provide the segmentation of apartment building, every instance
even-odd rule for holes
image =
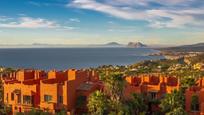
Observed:
[[[190,115],[204,115],[204,97],[203,99],[204,95],[204,79],[202,78],[198,80],[196,84],[198,85],[194,86],[193,86],[189,88],[185,91],[185,100],[186,98],[185,104],[186,110],[189,114]]]
[[[98,74],[93,71],[81,70],[70,69],[65,71],[60,71],[52,70],[47,72],[40,70],[35,70],[23,69],[3,77],[4,91],[4,103],[11,106],[13,113],[30,111],[33,108],[39,109],[53,113],[53,114],[63,109],[67,110],[67,114],[83,113],[88,111],[86,105],[88,97],[91,93],[97,90],[102,90],[104,87],[103,82],[100,81]],[[152,99],[161,99],[166,93],[170,93],[174,90],[180,88],[179,80],[175,77],[170,76],[166,76],[159,74],[145,74],[137,76],[128,76],[124,78],[128,82],[124,91],[124,97],[129,98],[132,93],[142,93],[148,95]],[[204,99],[202,98],[204,95],[204,79],[199,79],[196,86],[194,86],[186,90],[185,94],[186,98],[185,106],[187,112],[191,115],[204,115]],[[194,105],[191,104],[197,99]],[[193,99],[194,96],[198,97]]]
[[[158,99],[165,95],[167,93],[171,93],[173,90],[178,89],[179,89],[179,82],[177,78],[175,77],[166,76],[158,74],[142,74],[144,75],[136,76],[130,76],[126,77],[126,80],[128,84],[125,91],[127,96],[132,93],[145,93],[149,95],[152,99]]]
[[[33,107],[38,107],[38,106],[40,102],[39,98],[40,96],[40,80],[44,79],[46,78],[46,74],[44,71],[32,70],[22,70],[15,73],[11,73],[10,76],[5,78],[4,81],[4,103],[10,105],[11,105],[13,113],[14,112],[19,112],[29,110]]]
[[[77,96],[81,96],[80,95],[77,90],[80,90],[81,85],[84,84],[91,84],[95,88],[85,90],[86,95],[84,96],[87,96],[99,87],[98,86],[94,81],[98,81],[98,75],[91,71],[80,70],[70,69],[72,70],[62,71],[56,71],[54,70],[46,72],[38,70],[19,70],[18,72],[12,73],[7,77],[4,77],[4,103],[11,106],[12,108],[13,113],[20,112],[25,112],[30,110],[34,108],[40,109],[48,111],[52,113],[56,113],[62,109],[68,110],[68,114],[74,113]]]
[[[166,76],[159,74],[142,74],[144,75],[134,76],[130,76],[126,77],[127,84],[124,95],[125,93],[126,98],[129,98],[132,93],[141,93],[147,96],[150,100],[148,104],[149,108],[149,111],[156,111],[160,110],[159,105],[154,103],[155,102],[158,100],[162,99],[165,95],[165,94],[170,93],[174,90],[178,90],[180,86],[179,87],[179,82],[177,78],[176,77]]]

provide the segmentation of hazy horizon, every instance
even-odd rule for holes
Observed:
[[[61,46],[59,45],[64,46],[88,46],[92,47],[97,46],[116,46],[114,45],[109,44],[111,45],[108,44],[110,43],[117,43],[121,46],[127,46],[129,42],[135,42],[133,43],[139,42],[145,45],[150,46],[167,46],[165,47],[171,46],[175,46],[188,45],[192,45],[190,44],[170,44],[166,43],[165,45],[165,43],[161,44],[163,43],[159,44],[147,44],[143,42],[137,41],[130,41],[126,43],[116,42],[112,41],[114,42],[97,43],[93,44],[95,43],[91,44],[92,43],[87,44],[89,43],[77,44],[71,44],[63,43],[61,44],[55,43],[56,44],[52,43],[34,43],[26,44],[20,43],[22,44],[15,43],[17,44],[13,43],[15,44],[1,44],[0,42],[0,47],[3,46]],[[196,44],[198,43],[193,43]]]

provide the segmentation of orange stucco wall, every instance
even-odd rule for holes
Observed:
[[[204,79],[202,78],[197,81],[197,86],[194,86],[187,89],[185,93],[185,100],[186,98],[185,105],[186,110],[189,114],[190,115],[204,115],[204,85],[203,83]],[[191,100],[193,95],[197,95],[199,99],[199,111],[192,111],[191,108]]]
[[[53,113],[63,108],[67,109],[68,111],[72,112],[75,110],[75,106],[77,95],[77,89],[79,85],[83,83],[88,81],[91,82],[98,80],[99,80],[97,74],[94,73],[96,72],[81,70],[70,69],[72,70],[62,71],[57,71],[53,70],[46,72],[38,70],[19,70],[18,72],[12,73],[4,78],[3,80],[4,86],[4,103],[12,106],[12,109],[13,113],[23,111],[21,112],[27,111],[34,107],[34,108],[38,108],[44,110],[48,110]],[[32,103],[28,104],[24,103],[24,96],[30,96],[33,98],[31,99]],[[47,102],[45,100],[45,95],[50,96],[51,96],[51,100]],[[17,102],[17,99],[20,94],[20,101]],[[87,94],[91,92],[89,91],[84,91],[88,93]]]
[[[164,76],[159,75],[154,75],[149,74],[149,75],[132,76],[128,76],[126,77],[127,85],[125,92],[125,95],[128,96],[129,96],[130,93],[143,93],[156,92],[156,96],[159,98],[160,97],[164,94],[166,93],[170,93],[175,89],[179,89],[179,84],[178,80],[174,77]]]

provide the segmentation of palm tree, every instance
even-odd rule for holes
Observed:
[[[178,109],[178,108],[183,109],[184,109],[184,107],[185,99],[183,94],[181,90],[177,91],[178,90],[174,90],[171,94],[166,94],[166,95],[161,101],[160,107],[161,107],[162,112],[167,113],[171,113]],[[171,115],[175,115],[173,114],[168,114]]]
[[[118,73],[111,73],[107,75],[106,75],[104,79],[105,88],[105,92],[109,95],[111,100],[114,101],[121,101],[123,97],[123,92],[125,87],[125,83],[126,83],[124,79],[122,74]]]
[[[88,101],[88,105],[87,103],[88,109],[91,115],[104,115],[106,111],[108,108],[108,103],[106,95],[100,91],[97,91],[95,92],[89,96]]]
[[[177,107],[179,108],[174,108],[172,112],[171,110],[168,114],[167,112],[166,115],[187,115],[187,112],[181,107]]]
[[[196,79],[193,77],[185,77],[181,79],[181,83],[182,87],[188,88],[192,86],[196,85]]]
[[[133,92],[132,97],[128,102],[127,104],[129,105],[129,112],[130,110],[131,114],[138,115],[142,113],[145,113],[147,110],[147,103],[146,105],[144,97],[142,94],[138,94],[134,93]]]

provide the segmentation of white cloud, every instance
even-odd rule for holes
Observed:
[[[106,3],[117,6],[126,5],[130,5],[131,6],[136,5],[147,6],[148,4],[148,0],[105,0]]]
[[[152,0],[150,1],[154,1],[158,3],[166,5],[180,5],[194,2],[198,1],[200,0],[155,0],[157,1],[153,0]]]
[[[127,26],[129,25],[123,25],[110,21],[108,21],[108,25],[109,23],[107,31],[112,32],[133,32],[137,30],[135,26],[129,26],[131,25]]]
[[[75,29],[75,27],[67,26],[62,27],[65,29],[71,30]]]
[[[42,5],[36,2],[30,1],[29,1],[28,3],[32,5],[40,7]]]
[[[58,25],[56,22],[48,20],[41,18],[36,18],[26,17],[22,17],[20,18],[16,21],[12,21],[4,23],[0,23],[0,27],[3,28],[55,28],[59,27],[59,23]]]
[[[0,22],[4,22],[10,20],[14,19],[12,18],[10,18],[6,16],[0,16]]]
[[[173,5],[177,5],[183,3],[188,3],[194,1],[192,0],[156,0],[158,1],[152,0],[111,0],[104,2],[99,2],[95,0],[73,0],[69,5],[68,3],[68,7],[73,7],[83,9],[92,10],[113,16],[115,17],[124,19],[129,20],[141,20],[149,22],[149,26],[151,27],[158,28],[182,28],[187,26],[185,25],[198,25],[202,23],[198,21],[198,19],[193,15],[204,15],[204,9],[197,9],[189,7],[190,8],[180,8],[179,11],[176,7],[174,8],[170,8],[166,7],[158,8],[150,7],[142,9],[138,9],[133,6],[147,6],[149,2],[153,2],[153,1],[158,3],[168,5],[166,4]]]
[[[165,5],[169,5],[167,6],[171,5],[175,5],[182,4],[187,2],[189,2],[187,3],[192,2],[197,0],[105,0],[106,2],[106,3],[114,5],[119,5],[119,6],[123,5],[138,6],[148,6],[150,2],[159,3],[157,4]]]
[[[54,29],[58,31],[70,31],[74,30],[79,29],[78,27],[74,27],[70,26],[65,23],[63,25],[58,23],[54,21],[49,20],[41,18],[24,17],[17,18],[17,19],[5,17],[6,16],[0,16],[0,24],[0,28],[8,28],[13,29],[18,28],[22,29],[20,28],[27,29],[36,29],[40,28],[49,29]],[[77,22],[80,20],[74,19],[72,19],[72,21],[77,21]],[[6,20],[2,20],[1,22],[1,19],[5,19]]]
[[[70,18],[69,21],[74,22],[79,22],[81,21],[77,18]]]
[[[97,2],[93,0],[75,0],[70,4],[68,4],[68,6],[84,9],[86,9],[93,10],[105,13],[110,15],[113,16],[120,18],[122,18],[131,20],[138,19],[142,19],[144,18],[144,14],[142,13],[133,11],[128,9],[124,9],[117,7],[102,3]]]
[[[147,12],[150,16],[151,18],[147,20],[150,22],[150,27],[161,28],[165,27],[170,28],[180,28],[185,26],[186,24],[191,23],[195,20],[194,19],[192,16],[188,15],[179,15],[175,13],[177,12],[173,12],[164,10],[148,10]],[[169,18],[169,20],[168,21],[164,20],[162,22],[161,18],[163,17],[164,18]]]
[[[70,31],[75,30],[80,28],[76,27],[68,26],[64,26],[60,28],[55,29],[58,31]]]
[[[26,17],[26,14],[22,13],[19,13],[18,16]]]
[[[115,24],[115,22],[113,21],[109,21],[106,23],[111,24]]]
[[[192,25],[196,26],[201,25],[199,26],[204,26],[203,21],[198,21],[200,20],[193,16],[198,14],[203,15],[204,15],[204,11],[195,9],[190,9],[192,10],[183,10],[179,11],[171,10],[148,10],[147,13],[152,16],[151,17],[148,21],[150,22],[150,27],[161,28],[165,27],[170,28],[183,28],[187,26],[188,25]],[[162,21],[161,18],[169,18],[168,22],[167,20]]]
[[[50,2],[42,1],[43,2],[39,1],[41,2],[35,1],[28,1],[27,3],[34,6],[38,7],[42,7],[46,6],[44,7],[51,6],[64,6],[64,1],[59,0],[55,1],[54,0]]]

